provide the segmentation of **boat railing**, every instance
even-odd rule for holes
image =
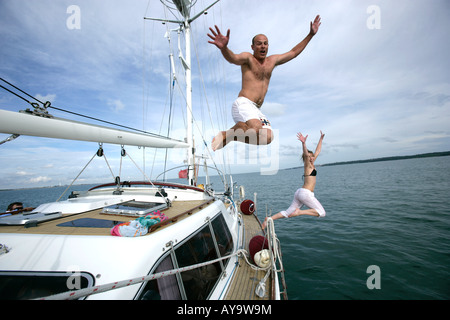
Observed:
[[[205,190],[201,188],[195,186],[191,186],[183,184],[165,182],[151,181],[153,182],[145,181],[122,181],[121,183],[120,181],[120,186],[125,187],[147,186],[162,187],[172,188],[185,189],[189,189],[201,192],[205,192]],[[103,188],[112,187],[117,187],[117,183],[107,183],[102,185],[94,186],[87,191],[91,191]]]
[[[227,181],[226,176],[223,172],[216,167],[211,166],[203,165],[203,168],[215,170],[221,178],[222,181],[224,185],[224,190],[226,190],[228,189],[228,185]],[[174,170],[182,168],[187,168],[187,166],[186,165],[182,165],[180,166],[174,167],[164,171],[158,175],[155,179],[157,182],[159,178],[164,175],[168,172]],[[206,187],[209,187],[210,176],[206,170],[205,169],[206,176],[205,174],[206,183]]]

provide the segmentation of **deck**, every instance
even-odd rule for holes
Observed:
[[[73,221],[77,219],[94,219],[121,222],[126,222],[135,219],[131,217],[106,214],[101,214],[101,209],[98,209],[83,213],[64,216],[56,219],[39,223],[36,227],[27,228],[22,225],[14,226],[0,226],[0,232],[5,233],[17,233],[40,234],[73,235],[110,235],[110,228],[104,227],[62,227],[58,225]],[[207,201],[203,200],[197,201],[173,201],[171,207],[162,211],[168,218],[168,219],[159,224],[152,226],[150,232],[159,227],[163,228],[167,225],[183,219],[191,214],[201,210],[202,207],[212,202],[212,200]]]
[[[266,271],[258,271],[251,268],[245,260],[245,259],[241,257],[237,269],[227,293],[226,292],[225,300],[269,300],[274,298],[272,294],[272,276],[268,277],[265,287],[265,295],[262,299],[255,294],[255,289],[261,280],[266,275]],[[243,215],[245,230],[244,238],[245,248],[248,252],[248,245],[250,240],[257,235],[263,235],[260,222],[255,215]]]

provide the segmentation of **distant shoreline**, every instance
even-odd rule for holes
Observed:
[[[415,159],[422,158],[441,157],[450,156],[450,151],[444,151],[442,152],[434,152],[424,153],[406,156],[387,157],[362,160],[345,161],[339,162],[326,163],[317,166],[323,167],[332,166],[339,166],[347,164],[366,163],[372,162],[389,161],[398,160]],[[303,166],[294,167],[290,168],[282,169],[280,170],[289,170],[294,169],[303,168]]]
[[[435,157],[446,156],[450,156],[450,151],[447,151],[443,152],[438,152],[419,154],[415,155],[401,156],[396,156],[377,158],[372,159],[360,160],[341,162],[330,163],[321,165],[322,166],[333,166],[337,165],[354,164],[360,163],[377,162],[383,161],[402,160],[407,159],[422,158]]]
[[[450,151],[446,151],[444,152],[436,152],[420,154],[403,156],[395,156],[378,158],[362,160],[358,160],[341,162],[337,162],[318,165],[319,166],[323,167],[328,166],[332,166],[363,163],[377,162],[386,161],[401,160],[419,158],[437,157],[446,156],[450,156]],[[303,168],[303,166],[297,166],[299,167],[294,167],[283,169],[281,170],[287,170],[294,169]]]

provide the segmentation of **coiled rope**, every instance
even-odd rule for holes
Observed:
[[[267,267],[263,268],[256,267],[251,265],[252,269],[267,270],[266,274],[263,279],[259,282],[255,290],[256,295],[260,297],[260,298],[264,297],[265,293],[265,283],[271,272],[284,272],[281,255],[281,249],[279,244],[279,240],[276,235],[275,230],[273,219],[269,217],[267,220],[267,232],[266,236],[268,240],[270,259],[271,263]],[[277,270],[277,260],[280,266]]]

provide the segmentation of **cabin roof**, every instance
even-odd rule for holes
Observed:
[[[98,209],[83,213],[66,215],[47,221],[40,222],[34,225],[34,224],[0,226],[0,233],[34,234],[71,235],[87,235],[104,236],[111,235],[110,230],[116,224],[137,219],[130,216],[114,214],[108,214],[102,213],[102,209]],[[168,219],[150,227],[149,233],[153,232],[172,224],[176,223],[197,212],[214,200],[181,201],[173,201],[170,207],[162,211],[168,218]]]

